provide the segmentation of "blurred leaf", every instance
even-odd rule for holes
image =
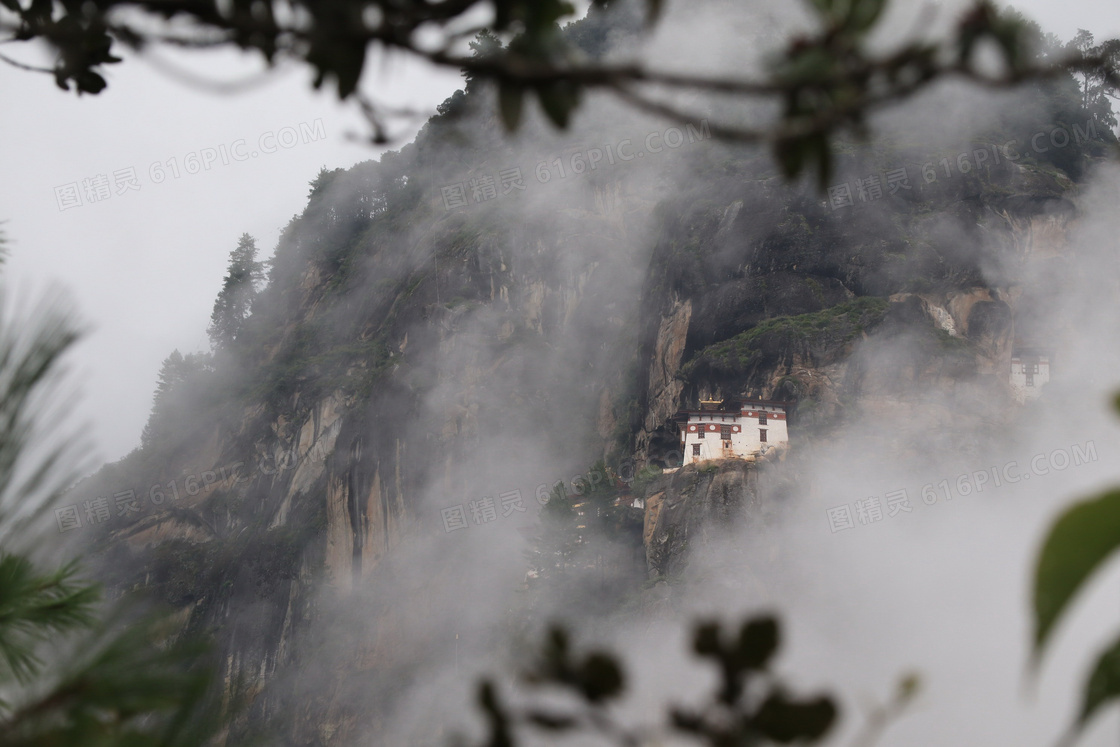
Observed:
[[[569,660],[569,645],[567,632],[560,626],[554,625],[549,630],[542,647],[540,655],[522,675],[527,682],[534,684],[549,683],[567,685],[572,684],[573,678],[572,672],[573,668]]]
[[[907,701],[913,698],[919,692],[921,685],[921,679],[919,675],[915,673],[908,673],[899,681],[897,691],[897,696],[900,701]]]
[[[577,722],[572,717],[557,715],[541,711],[533,711],[527,713],[527,719],[533,724],[543,729],[550,731],[561,731],[570,729],[576,726]]]
[[[544,85],[536,90],[543,110],[552,122],[559,128],[566,128],[572,111],[578,104],[578,89],[571,83],[561,81]]]
[[[79,93],[97,94],[105,88],[107,84],[104,78],[97,73],[90,70],[82,70],[71,76],[75,83],[76,89]]]
[[[711,621],[698,624],[694,634],[693,649],[700,656],[718,656],[723,652],[720,640],[720,623]]]
[[[156,617],[118,625],[82,639],[81,650],[47,690],[26,701],[6,717],[0,732],[0,743],[6,747],[29,747],[43,745],[72,745],[150,747],[195,747],[209,743],[228,726],[228,718],[245,707],[240,681],[233,681],[225,692],[214,668],[203,664],[209,657],[209,647],[198,640],[183,639],[170,644]]]
[[[490,733],[487,743],[487,747],[513,747],[509,720],[500,702],[494,684],[487,679],[479,683],[478,702],[486,717],[490,728]]]
[[[1088,578],[1120,545],[1120,490],[1112,490],[1094,499],[1077,504],[1065,511],[1053,525],[1045,541],[1039,558],[1034,580],[1035,652],[1036,657],[1044,647],[1055,624],[1072,598]]]
[[[823,16],[827,19],[831,19],[833,14],[833,9],[835,4],[835,0],[810,0],[812,4],[819,14]]]
[[[567,631],[563,628],[559,626],[554,626],[550,628],[546,645],[546,660],[566,664],[569,648],[569,640]]]
[[[516,0],[493,0],[493,4],[495,16],[493,23],[493,28],[497,31],[502,31],[508,28],[514,17],[514,7],[517,3]]]
[[[886,5],[886,0],[851,0],[848,16],[845,24],[848,29],[859,33],[863,33],[869,30],[879,18]]]
[[[818,739],[830,728],[837,715],[837,710],[831,699],[824,697],[798,702],[790,700],[780,691],[775,691],[763,703],[756,714],[749,720],[752,726],[767,737],[779,743],[788,743],[803,739]]]
[[[809,168],[814,168],[819,187],[823,190],[831,178],[832,170],[832,157],[828,134],[824,132],[818,132],[805,136],[778,140],[774,146],[774,156],[782,170],[783,175],[788,179],[793,179]]]
[[[702,733],[705,727],[704,721],[698,714],[678,708],[673,708],[670,713],[670,720],[674,727],[682,731],[693,734]]]
[[[1028,29],[1022,19],[1008,13],[997,13],[993,18],[991,30],[991,36],[1003,52],[1006,63],[1013,70],[1019,70],[1031,62],[1030,58],[1031,48]]]
[[[832,171],[832,159],[830,138],[827,133],[818,133],[810,138],[808,147],[811,156],[816,162],[816,168],[818,185],[822,191],[831,179]]]
[[[622,672],[616,660],[608,654],[596,652],[588,655],[580,669],[578,676],[580,690],[590,702],[594,703],[617,696],[622,692],[624,684]]]
[[[521,87],[504,80],[499,83],[499,105],[501,117],[506,130],[511,132],[517,130],[521,117],[524,91]]]
[[[777,621],[771,617],[764,617],[745,622],[741,628],[736,653],[736,661],[742,668],[756,670],[763,669],[777,649],[779,642],[779,634]]]
[[[791,179],[799,175],[804,167],[809,149],[804,139],[797,138],[779,139],[774,146],[774,155],[786,179]]]
[[[92,626],[94,607],[100,597],[99,587],[77,581],[77,565],[71,564],[49,574],[40,573],[29,560],[12,554],[0,553],[0,660],[21,684],[39,672],[43,662],[35,652],[36,645],[63,633]]]
[[[1117,639],[1114,643],[1101,653],[1090,677],[1086,683],[1082,708],[1075,728],[1079,729],[1085,725],[1100,706],[1120,696],[1120,639]]]
[[[307,62],[316,68],[318,72],[313,82],[314,87],[319,88],[327,77],[332,75],[336,80],[339,99],[346,99],[356,90],[363,71],[366,51],[366,46],[363,40],[352,40],[344,42],[336,35],[324,31],[313,38],[306,56]]]
[[[785,58],[778,60],[774,67],[776,79],[787,85],[805,85],[822,82],[830,77],[837,65],[836,57],[832,51],[816,46],[812,46],[790,50]]]

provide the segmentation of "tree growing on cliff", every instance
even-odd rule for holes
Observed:
[[[1120,86],[1114,78],[1097,69],[1090,68],[1077,72],[1076,77],[1080,85],[1082,107],[1093,114],[1095,118],[1113,128],[1118,125],[1110,100],[1120,100]],[[1120,40],[1107,40],[1099,44],[1095,43],[1094,34],[1081,28],[1066,47],[1072,56],[1084,59],[1096,57],[1106,60],[1114,68],[1120,67]]]
[[[254,238],[246,233],[240,237],[237,247],[231,252],[226,276],[213,308],[208,334],[215,351],[227,351],[238,340],[264,277],[264,264],[257,260],[258,249]]]
[[[148,449],[158,443],[166,443],[165,437],[178,423],[185,422],[190,414],[191,399],[185,388],[201,374],[211,370],[211,356],[204,353],[193,353],[183,356],[177,349],[163,361],[158,377],[156,390],[153,396],[153,407],[141,436],[141,448]]]

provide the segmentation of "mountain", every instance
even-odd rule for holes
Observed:
[[[146,590],[177,613],[185,629],[212,633],[218,643],[228,684],[251,695],[252,705],[229,742],[258,733],[289,745],[412,744],[444,738],[445,693],[467,688],[469,664],[510,652],[538,621],[563,613],[589,621],[644,619],[666,602],[693,546],[732,515],[759,522],[779,509],[765,498],[775,491],[796,502],[799,460],[812,459],[813,444],[860,420],[939,422],[937,432],[885,430],[867,444],[912,459],[967,450],[979,434],[1006,427],[1020,409],[1008,377],[1014,350],[1029,345],[1060,348],[1063,322],[1046,311],[1054,288],[1074,284],[1068,236],[1079,220],[1078,191],[1116,137],[1082,108],[1071,79],[1026,92],[1034,106],[994,117],[964,145],[928,147],[919,136],[842,144],[832,185],[786,184],[762,151],[712,140],[701,101],[695,121],[682,126],[639,118],[607,100],[589,100],[571,131],[555,132],[536,117],[510,138],[496,120],[493,90],[473,81],[443,104],[411,144],[349,169],[323,170],[310,185],[307,207],[285,227],[270,263],[268,279],[234,343],[211,357],[179,358],[163,387],[143,447],[79,484],[71,494],[111,589]],[[791,449],[782,459],[701,465],[661,474],[680,462],[673,413],[698,401],[747,396],[791,401]],[[589,493],[616,524],[594,560],[548,560],[575,551],[577,512],[537,520],[554,484],[573,475],[604,476]],[[568,30],[594,55],[625,39],[630,20],[596,13]],[[644,508],[608,512],[622,493],[621,477]],[[548,572],[529,574],[528,551]]]

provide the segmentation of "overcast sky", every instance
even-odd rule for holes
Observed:
[[[256,237],[265,257],[270,256],[281,228],[304,207],[308,185],[321,167],[344,167],[377,156],[378,150],[347,138],[365,131],[359,115],[328,92],[312,92],[309,72],[299,69],[282,71],[251,90],[224,96],[187,86],[141,59],[113,67],[108,90],[99,96],[79,98],[56,89],[51,78],[0,66],[0,143],[4,179],[0,179],[0,218],[10,240],[7,285],[27,294],[60,285],[90,329],[71,361],[83,396],[74,419],[86,425],[100,457],[113,461],[135,447],[149,411],[158,366],[173,349],[191,352],[208,347],[205,331],[230,251],[244,231]],[[399,58],[366,73],[362,87],[385,101],[430,111],[461,84],[458,75]],[[1030,0],[1017,6],[1065,40],[1084,27],[1101,37],[1120,36],[1120,6],[1113,0],[1083,0],[1075,4],[1045,0]],[[235,53],[176,61],[203,77],[238,80],[249,76],[255,66]],[[91,202],[81,182],[104,175],[112,196]],[[76,185],[82,204],[74,204],[65,186]],[[135,170],[137,189],[127,189],[128,168]],[[11,44],[4,52],[17,57],[23,52]],[[195,159],[209,165],[192,174]]]
[[[229,255],[243,231],[256,237],[264,259],[271,255],[281,228],[305,206],[309,183],[322,167],[346,167],[378,155],[381,150],[347,137],[366,132],[361,116],[329,92],[312,92],[306,70],[285,70],[259,87],[234,95],[218,95],[185,86],[141,59],[115,66],[104,94],[78,98],[55,89],[52,79],[0,66],[5,105],[0,110],[4,177],[0,182],[0,216],[9,240],[8,285],[25,292],[61,284],[90,328],[72,360],[82,392],[80,422],[87,422],[100,456],[115,460],[135,447],[150,408],[154,382],[162,360],[176,348],[185,353],[209,347],[205,330]],[[394,66],[390,78],[368,73],[364,86],[395,102],[431,110],[462,82],[455,72],[426,70],[414,63]],[[193,58],[191,68],[213,78],[247,78],[253,67],[233,53],[206,60]],[[105,175],[112,196],[90,202],[81,182]],[[77,183],[82,204],[75,206],[64,191],[61,204],[56,188]],[[139,189],[127,189],[116,174],[134,168]]]

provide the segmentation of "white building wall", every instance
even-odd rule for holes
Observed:
[[[709,411],[689,414],[687,423],[682,424],[684,464],[723,458],[746,457],[760,452],[763,446],[772,446],[788,442],[788,429],[784,408],[776,405],[747,405],[739,412],[727,412]],[[721,428],[724,424],[732,426],[731,440],[727,441],[721,438]],[[765,412],[768,420],[765,425],[759,424],[759,414]],[[767,441],[762,443],[760,430],[766,430]],[[694,445],[699,445],[699,454],[694,455]],[[699,435],[703,429],[704,437]]]
[[[1021,403],[1038,398],[1041,394],[1041,389],[1050,379],[1050,361],[1048,356],[1038,356],[1037,361],[1037,371],[1028,377],[1028,366],[1033,368],[1034,362],[1033,358],[1014,356],[1011,362],[1011,368],[1009,382],[1016,399]]]

